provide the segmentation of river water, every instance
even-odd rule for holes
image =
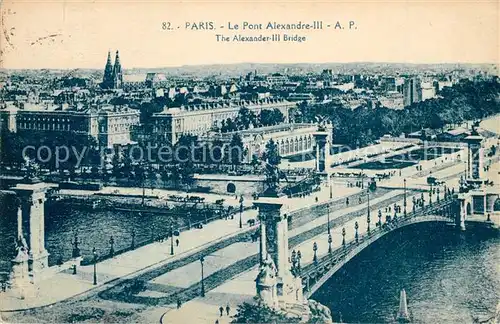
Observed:
[[[357,323],[383,323],[394,322],[394,316],[399,304],[399,292],[402,287],[407,291],[409,309],[415,323],[472,323],[475,318],[485,319],[492,316],[500,299],[500,236],[498,231],[480,227],[470,228],[465,232],[458,232],[455,228],[440,224],[427,223],[410,226],[389,234],[374,243],[349,262],[325,283],[312,297],[332,309],[333,320],[339,320],[339,312],[343,321]]]

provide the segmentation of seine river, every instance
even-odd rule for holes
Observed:
[[[469,229],[462,233],[444,225],[428,224],[417,224],[387,235],[366,249],[342,268],[313,295],[313,299],[317,300],[329,307],[335,320],[339,320],[339,312],[344,322],[361,323],[381,323],[394,322],[394,315],[398,308],[400,288],[404,288],[407,292],[409,309],[415,323],[472,323],[474,318],[478,317],[483,320],[492,316],[500,299],[500,236],[498,231],[478,227]]]

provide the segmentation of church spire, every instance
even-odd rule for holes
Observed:
[[[117,49],[116,54],[115,61],[113,69],[113,88],[117,89],[122,87],[123,81],[122,69],[119,56],[119,52]]]
[[[113,77],[113,67],[111,59],[111,54],[109,50],[108,53],[107,60],[104,72],[103,82],[102,84],[103,88],[108,88],[112,87]]]
[[[108,52],[107,61],[107,65],[110,64],[108,65],[112,65],[111,57],[111,53],[109,49]]]
[[[119,55],[119,51],[117,49],[116,53],[115,62],[115,66],[121,66]]]

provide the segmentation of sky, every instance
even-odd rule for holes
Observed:
[[[210,1],[184,2],[112,0],[80,1],[47,0],[11,1],[1,3],[2,32],[0,38],[1,59],[0,68],[54,68],[61,69],[84,68],[104,68],[107,52],[119,50],[123,68],[159,67],[250,62],[256,63],[396,62],[409,63],[499,63],[499,5],[497,1],[457,1],[437,2],[383,1],[327,2],[314,1],[232,2]],[[325,29],[312,31],[228,30],[228,24],[265,24],[270,21],[281,23],[311,22],[322,21]],[[216,42],[216,35],[270,36],[275,33],[305,36],[305,42],[278,42],[258,43],[238,42]],[[217,30],[186,30],[186,25],[212,21]],[[334,26],[338,20],[344,29],[325,28],[327,24]],[[170,23],[173,30],[162,30],[162,22]],[[354,28],[348,29],[349,21],[354,21]]]

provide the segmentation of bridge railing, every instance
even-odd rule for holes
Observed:
[[[306,291],[308,290],[309,282],[309,278],[317,278],[322,269],[328,269],[341,262],[353,251],[367,241],[370,242],[376,237],[380,237],[395,229],[412,222],[415,218],[424,216],[430,220],[440,221],[444,217],[450,219],[450,221],[454,221],[454,214],[451,207],[454,201],[453,199],[447,199],[435,203],[429,204],[406,214],[406,217],[402,214],[382,224],[378,224],[375,228],[355,238],[345,242],[345,244],[321,257],[318,257],[316,261],[313,261],[294,271],[300,275],[303,279],[306,279]]]

